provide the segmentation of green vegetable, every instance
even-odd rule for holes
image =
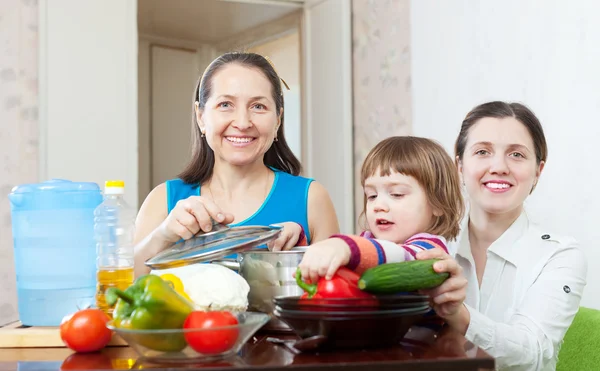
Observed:
[[[374,294],[394,294],[402,292],[409,292],[437,287],[441,284],[449,277],[449,273],[438,273],[433,270],[433,264],[439,259],[430,259],[428,260],[417,260],[395,263],[387,263],[369,269],[364,272],[358,282],[358,287],[362,290]]]
[[[147,275],[139,277],[130,287],[123,291],[116,288],[109,288],[106,292],[107,303],[112,306],[116,303],[113,313],[113,325],[118,328],[134,330],[181,329],[187,317],[194,309],[193,304],[175,291],[168,282],[156,275]],[[171,334],[135,334],[136,341],[148,348],[160,351],[179,351],[188,346],[182,333]]]

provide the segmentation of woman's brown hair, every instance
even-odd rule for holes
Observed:
[[[198,80],[195,90],[193,103],[198,102],[199,109],[204,109],[207,101],[211,95],[212,89],[212,82],[214,75],[226,65],[235,64],[257,69],[262,72],[272,85],[272,96],[276,104],[276,112],[279,114],[284,106],[284,100],[280,78],[270,62],[263,56],[253,53],[232,52],[221,55],[210,64],[204,73]],[[199,128],[195,111],[192,115],[192,158],[184,170],[179,176],[185,183],[201,185],[212,176],[215,158],[214,153],[203,136]],[[265,153],[264,160],[264,165],[295,175],[301,174],[301,164],[289,147],[284,136],[284,120],[282,115],[280,125],[277,132],[277,139]]]
[[[461,219],[464,213],[464,204],[458,175],[455,165],[450,156],[442,146],[435,141],[425,138],[409,136],[394,136],[386,139],[377,144],[366,157],[361,170],[361,184],[364,188],[366,179],[374,175],[387,176],[394,172],[415,178],[425,192],[431,207],[440,212],[441,216],[435,216],[429,230],[423,232],[440,235],[449,240],[455,239],[459,232]],[[365,195],[363,205],[363,216],[366,210],[367,198]]]
[[[501,118],[513,117],[524,125],[531,136],[535,148],[535,152],[537,163],[546,162],[548,154],[547,144],[544,132],[541,123],[534,113],[525,105],[518,103],[510,103],[499,101],[493,101],[476,106],[468,113],[462,123],[460,131],[455,143],[455,155],[460,161],[463,158],[470,128],[482,118]]]

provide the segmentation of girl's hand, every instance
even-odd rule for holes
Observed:
[[[270,251],[282,251],[289,250],[296,246],[303,231],[302,227],[298,223],[292,222],[286,222],[279,224],[274,224],[277,226],[282,226],[283,228],[278,238],[274,240],[267,243],[267,246]]]
[[[324,277],[329,281],[340,267],[348,264],[351,255],[349,247],[344,241],[338,238],[331,238],[323,240],[310,246],[304,256],[299,266],[302,276],[306,280],[313,282],[317,282],[320,277]]]

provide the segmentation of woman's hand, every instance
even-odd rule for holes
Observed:
[[[318,282],[320,277],[324,277],[328,280],[331,279],[338,269],[342,266],[348,264],[351,255],[349,246],[342,240],[338,238],[330,238],[311,245],[304,255],[299,267],[303,278],[312,282]]]
[[[188,240],[200,231],[207,232],[211,231],[213,226],[213,220],[223,224],[230,224],[234,219],[233,215],[222,212],[212,201],[200,196],[192,196],[179,201],[167,217],[156,230],[157,234],[164,240],[169,242],[174,243],[181,239]]]
[[[423,293],[430,296],[432,300],[432,305],[437,315],[444,319],[449,325],[464,335],[470,321],[470,315],[463,303],[466,298],[466,289],[468,281],[462,273],[462,268],[455,259],[442,250],[437,248],[429,250],[422,251],[417,254],[417,260],[424,260],[437,258],[441,260],[433,265],[434,270],[439,273],[446,272],[450,274],[449,278],[438,287],[428,290],[422,290]]]
[[[283,227],[281,232],[278,238],[274,240],[267,243],[267,246],[270,251],[282,251],[289,250],[296,246],[300,238],[303,233],[303,229],[298,223],[292,222],[284,222],[286,223],[274,224],[274,226],[278,226]]]

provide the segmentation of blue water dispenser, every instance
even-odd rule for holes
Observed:
[[[86,307],[93,306],[95,302],[96,278],[96,252],[94,236],[94,210],[103,200],[101,190],[96,183],[82,182],[54,179],[37,184],[25,184],[14,187],[9,196],[11,212],[15,264],[17,280],[18,312],[22,325],[33,326],[58,326],[65,315]]]

